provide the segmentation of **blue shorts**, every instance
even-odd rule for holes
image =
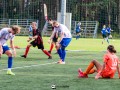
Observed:
[[[61,42],[60,43],[62,47],[67,47],[72,39],[70,38],[63,38]]]
[[[1,47],[3,48],[3,55],[6,51],[10,50],[8,46],[6,45]]]

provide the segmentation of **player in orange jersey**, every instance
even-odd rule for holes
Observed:
[[[85,71],[86,72],[82,72],[82,70],[80,69],[78,69],[78,75],[79,73],[78,77],[81,78],[87,78],[88,76],[88,74],[93,74],[91,73],[97,72],[96,77],[95,75],[95,79],[97,79],[101,77],[104,78],[113,78],[117,70],[118,72],[119,77],[120,79],[120,74],[119,65],[118,67],[119,62],[118,58],[115,53],[116,53],[116,50],[115,50],[113,45],[109,45],[107,48],[107,52],[104,56],[103,61],[104,62],[102,66],[98,61],[95,60],[91,61],[91,62]],[[94,65],[96,68],[97,69],[94,69]]]

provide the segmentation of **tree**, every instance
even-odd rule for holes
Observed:
[[[120,0],[118,0],[118,23],[119,35],[120,33]]]

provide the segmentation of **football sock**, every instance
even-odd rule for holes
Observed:
[[[53,42],[52,44],[51,42],[50,51],[51,52],[54,46]]]
[[[60,59],[62,59],[62,52],[61,48],[57,50],[57,51],[59,55]]]
[[[64,63],[64,61],[66,54],[65,48],[60,49],[62,50],[62,60]]]
[[[94,63],[92,61],[88,66],[84,73],[85,74],[89,74],[89,73],[94,66]]]
[[[42,50],[47,56],[51,56],[51,54],[46,50]]]
[[[26,57],[29,51],[30,47],[27,46],[26,49],[24,56],[25,55]]]
[[[12,68],[12,62],[13,58],[12,57],[8,57],[8,68]]]
[[[93,74],[95,71],[96,73],[95,69],[91,69],[89,72],[89,74]]]
[[[108,44],[109,44],[109,40],[107,39]]]

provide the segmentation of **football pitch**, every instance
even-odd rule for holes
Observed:
[[[23,58],[19,56],[23,54],[24,54],[25,48],[28,43],[26,41],[28,37],[19,36],[15,36],[15,45],[16,45],[21,47],[21,49],[16,49],[17,53],[17,55],[14,59],[13,66],[13,70],[12,70],[16,75],[14,76],[6,75],[7,63],[7,57],[6,55],[2,55],[2,57],[0,61],[0,90],[52,90],[51,86],[55,84],[56,90],[107,90],[105,89],[112,90],[119,90],[120,86],[120,81],[118,78],[118,74],[115,75],[114,79],[101,79],[95,80],[94,77],[97,73],[89,75],[89,78],[78,78],[78,71],[77,73],[78,68],[82,68],[83,72],[84,71],[91,60],[96,59],[102,64],[103,59],[103,55],[105,54],[107,46],[109,45],[105,41],[103,45],[102,43],[102,39],[91,39],[81,38],[77,41],[74,37],[69,45],[66,49],[67,51],[66,60],[66,64],[64,65],[60,65],[55,63],[59,60],[58,54],[55,54],[55,49],[53,50],[52,55],[53,59],[49,60],[47,56],[40,50],[36,48],[31,47],[27,58]],[[116,39],[110,39],[110,44],[114,45],[117,51],[117,54],[120,58],[120,40]],[[47,37],[43,37],[45,49],[49,50],[50,45],[47,42],[49,38]],[[9,45],[9,40],[8,43]]]

